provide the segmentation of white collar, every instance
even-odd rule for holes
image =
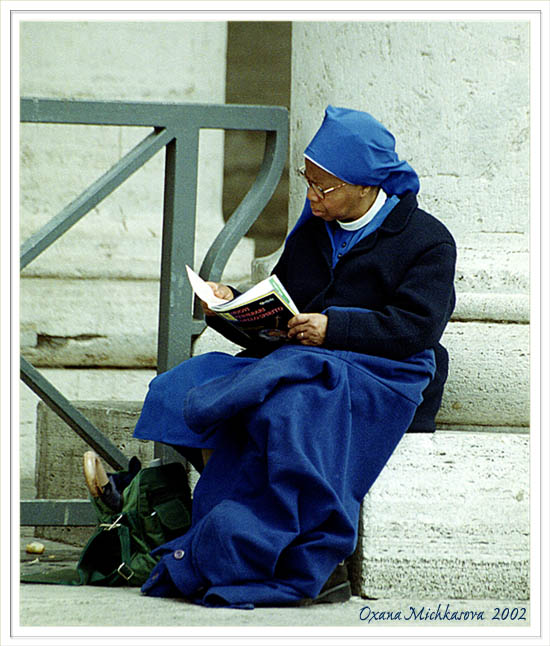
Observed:
[[[380,188],[376,199],[374,202],[364,215],[355,220],[348,222],[337,221],[341,228],[347,231],[356,231],[367,225],[375,216],[382,207],[386,200],[387,196],[384,191]]]

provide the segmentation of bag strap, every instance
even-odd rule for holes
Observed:
[[[134,570],[130,567],[131,559],[131,552],[130,529],[126,524],[117,522],[123,519],[124,514],[122,514],[109,526],[104,528],[104,531],[109,531],[116,530],[118,533],[121,551],[121,562],[115,571],[127,582],[131,579],[134,574]]]
[[[128,582],[134,574],[133,570],[130,566],[131,561],[130,534],[129,528],[124,524],[120,529],[121,559],[121,563],[117,569],[117,573]]]
[[[127,582],[132,578],[134,572],[130,565],[131,561],[131,551],[130,530],[125,521],[125,514],[121,514],[109,522],[101,523],[97,530],[83,550],[77,568],[85,585],[101,584],[110,578],[119,576]],[[116,551],[120,556],[120,564],[108,573],[103,573],[97,569],[97,559],[102,557],[96,542],[102,534],[113,531],[113,546],[116,546]]]

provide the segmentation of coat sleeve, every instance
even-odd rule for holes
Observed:
[[[397,359],[403,359],[423,350],[437,346],[454,307],[455,297],[453,285],[456,257],[456,249],[454,245],[445,242],[425,251],[409,270],[384,307],[377,311],[356,307],[328,307],[324,312],[328,317],[327,333],[324,345],[329,348],[348,350]]]
[[[274,267],[271,272],[271,274],[275,274],[285,286],[287,282],[287,274],[286,270],[287,264],[291,255],[290,246],[291,248],[291,243],[287,241],[284,248],[282,253]]]

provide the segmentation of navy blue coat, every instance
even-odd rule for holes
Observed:
[[[409,192],[400,201],[377,230],[361,241],[341,259],[333,270],[331,266],[332,247],[323,222],[315,218],[308,220],[288,241],[282,257],[274,270],[288,290],[301,312],[324,312],[329,316],[325,347],[350,350],[393,359],[402,359],[428,348],[434,348],[437,368],[436,376],[424,393],[424,401],[419,407],[409,430],[420,431],[435,431],[435,416],[439,408],[448,371],[448,353],[439,342],[455,306],[454,277],[456,258],[456,247],[453,237],[442,223],[418,207],[416,196]]]
[[[141,591],[152,596],[184,596],[206,604],[240,606],[284,603],[316,595],[338,562],[350,555],[356,546],[360,504],[415,416],[426,404],[423,427],[432,426],[446,372],[446,353],[438,343],[453,308],[454,241],[441,222],[419,209],[414,194],[407,194],[387,217],[382,227],[356,245],[332,268],[332,248],[324,222],[312,218],[291,234],[275,270],[302,311],[328,313],[326,345],[314,348],[291,343],[267,353],[264,348],[249,348],[248,355],[265,353],[262,358],[209,353],[192,358],[153,379],[134,436],[166,443],[184,452],[189,448],[216,448],[198,482],[193,499],[192,528],[184,535],[156,549],[159,561]],[[436,380],[434,356],[438,358]]]
[[[329,318],[324,348],[347,350],[376,356],[401,360],[431,347],[435,353],[437,373],[423,394],[424,398],[410,426],[409,431],[435,431],[435,415],[440,407],[444,384],[448,373],[448,352],[439,342],[455,306],[454,278],[456,258],[456,246],[453,237],[441,222],[418,207],[416,196],[410,192],[404,195],[379,228],[342,256],[336,266],[332,268],[332,246],[323,220],[314,217],[308,220],[287,239],[283,254],[273,271],[284,284],[301,312],[325,312]],[[216,317],[208,323],[239,344],[243,340]],[[261,356],[272,350],[270,346],[257,346],[248,350],[244,355]]]

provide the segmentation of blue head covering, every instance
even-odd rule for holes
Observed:
[[[395,151],[395,138],[385,127],[368,113],[350,109],[333,107],[329,105],[326,109],[323,123],[306,149],[305,154],[312,162],[348,183],[363,186],[380,186],[387,195],[402,195],[408,191],[418,193],[420,185],[417,174],[406,161],[400,161]]]
[[[314,163],[347,183],[363,186],[380,186],[388,196],[401,196],[407,192],[419,193],[420,184],[416,171],[405,161],[399,160],[395,150],[395,139],[389,130],[368,113],[351,109],[334,107],[330,105],[326,107],[324,119],[319,129],[305,150],[304,155]],[[312,216],[308,199],[293,232]]]

